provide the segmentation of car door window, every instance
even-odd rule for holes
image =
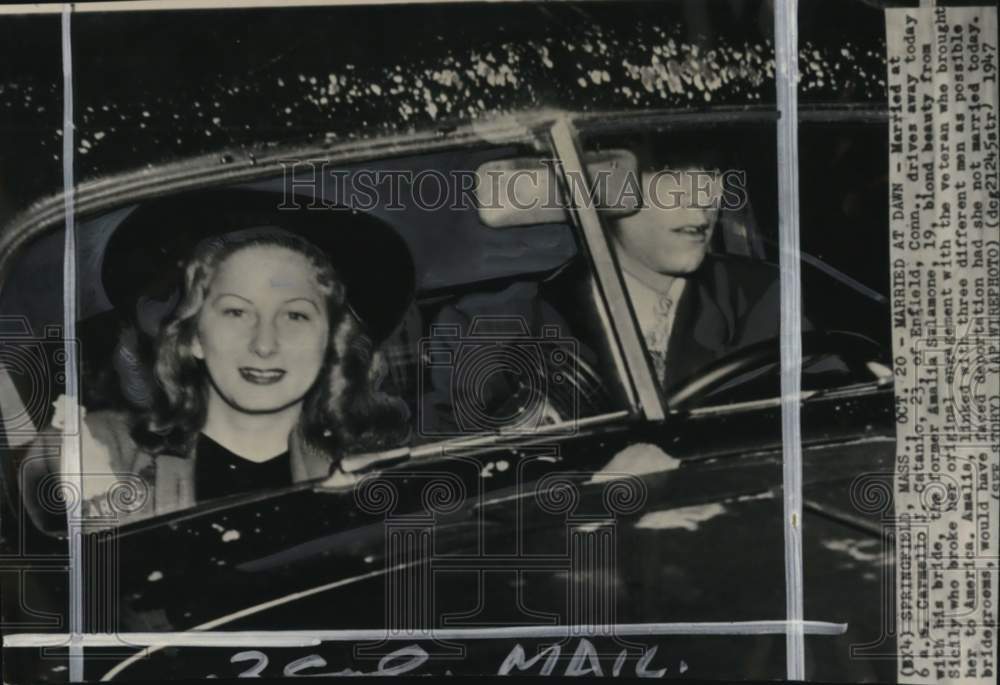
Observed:
[[[367,327],[370,349],[357,351],[353,337],[339,354],[363,371],[378,401],[401,410],[405,430],[388,430],[386,422],[340,447],[341,455],[488,434],[574,433],[579,420],[627,409],[627,392],[591,268],[569,217],[498,228],[485,223],[470,180],[483,163],[539,153],[537,146],[468,145],[434,153],[347,164],[289,164],[281,175],[195,196],[216,221],[241,229],[222,236],[260,229],[243,225],[248,202],[276,207],[275,221],[305,213],[309,221],[361,223],[395,240],[364,248],[364,239],[335,243],[333,262],[344,280],[351,313]],[[125,470],[147,481],[146,498],[169,464],[181,484],[205,478],[239,481],[240,487],[204,488],[182,495],[170,510],[186,508],[213,498],[289,487],[304,476],[324,477],[338,456],[299,469],[293,431],[289,441],[290,466],[277,457],[247,464],[233,448],[194,430],[198,445],[183,455],[164,448],[150,456],[137,436],[156,416],[165,389],[180,393],[163,379],[172,372],[162,352],[188,298],[195,263],[177,244],[197,255],[204,243],[197,220],[185,227],[156,216],[162,206],[175,210],[169,198],[151,209],[140,202],[85,218],[78,227],[81,256],[79,341],[82,405],[89,418],[83,425],[84,463],[100,464],[102,474]],[[248,344],[259,363],[238,365],[232,383],[279,390],[300,365],[297,357],[284,359],[276,333],[266,340],[262,322],[272,314],[245,291],[269,273],[266,258],[229,269],[226,301],[211,299],[208,283],[202,311],[194,319],[192,369],[208,370],[204,392],[225,395],[226,378],[212,370],[214,334],[205,327],[213,306],[236,334],[236,347],[220,348],[219,359],[243,355]],[[47,330],[61,321],[61,288],[46,288],[28,303],[20,294],[40,291],[32,284],[61,282],[63,234],[53,230],[32,243],[13,266],[0,311],[18,315],[27,332]],[[34,391],[48,399],[34,408],[32,429],[40,434],[62,417],[55,399],[63,393],[64,375],[46,370]],[[327,367],[334,362],[317,360],[319,378],[306,394],[303,416],[311,410],[310,395],[329,373],[335,388],[338,376]],[[280,301],[273,310],[298,326],[318,309],[284,312]],[[413,279],[397,277],[396,252],[407,252]],[[396,280],[410,283],[406,301],[391,295]],[[229,193],[240,199],[230,209],[213,206]],[[398,307],[390,323],[368,320]],[[15,394],[33,401],[29,379]],[[128,455],[120,455],[107,444],[130,445]],[[268,279],[297,279],[295,268]],[[379,272],[365,275],[352,261]],[[216,264],[218,280],[230,262]],[[195,465],[171,458],[193,456]],[[115,237],[132,230],[136,238]],[[62,516],[47,517],[58,527]],[[157,232],[175,231],[168,240]],[[186,205],[186,195],[173,204]]]
[[[584,131],[583,144],[586,152],[614,149],[630,149],[637,157],[636,189],[645,205],[638,211],[631,210],[627,193],[622,204],[600,211],[655,376],[671,406],[717,405],[780,397],[779,344],[781,310],[777,242],[777,206],[774,122],[762,114],[672,123],[668,114],[655,123],[605,125]],[[811,201],[803,220],[803,390],[817,391],[877,380],[884,364],[885,337],[871,322],[884,326],[884,314],[845,319],[842,312],[868,312],[884,309],[884,298],[875,290],[857,282],[832,236],[830,224],[839,222],[834,213]],[[831,199],[805,183],[810,195]],[[806,140],[820,145],[821,135]],[[839,166],[841,177],[846,173],[847,163]]]

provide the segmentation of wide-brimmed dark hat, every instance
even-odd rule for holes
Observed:
[[[415,288],[414,263],[407,244],[390,225],[371,215],[344,208],[309,209],[312,198],[296,198],[299,208],[279,209],[285,199],[280,193],[231,189],[190,192],[146,201],[137,206],[113,232],[103,253],[102,282],[109,301],[127,318],[134,318],[139,297],[168,302],[183,284],[183,270],[199,242],[207,238],[258,227],[275,227],[301,236],[326,253],[345,285],[349,305],[375,342],[381,342],[397,328],[412,300]]]

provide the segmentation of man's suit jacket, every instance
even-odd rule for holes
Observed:
[[[690,376],[706,365],[746,345],[777,337],[780,329],[779,273],[776,266],[756,260],[725,255],[708,255],[698,270],[691,275],[677,304],[678,308],[669,341],[666,361],[667,377],[659,380],[667,388]],[[600,353],[591,347],[605,336],[589,302],[590,267],[583,259],[540,281],[517,282],[499,290],[470,294],[442,308],[433,323],[455,325],[461,333],[455,340],[455,359],[459,360],[458,347],[467,341],[472,322],[477,317],[516,317],[524,322],[531,337],[540,335],[543,326],[557,326],[561,334],[576,339],[582,360],[599,367]],[[454,386],[455,369],[432,369],[430,382],[421,400],[423,420],[437,429],[449,431],[456,429]],[[479,392],[488,403],[499,404],[512,393],[512,387],[496,374]]]
[[[709,254],[698,269],[691,275],[677,304],[676,316],[669,340],[666,361],[667,377],[661,380],[665,387],[673,386],[712,362],[753,343],[778,337],[780,333],[780,289],[778,268],[772,264],[742,257]],[[803,329],[810,328],[808,321],[803,321]]]

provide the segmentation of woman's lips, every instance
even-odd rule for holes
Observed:
[[[260,385],[268,385],[276,383],[282,379],[286,372],[282,369],[262,369],[251,367],[240,367],[239,372],[242,378],[248,382]]]

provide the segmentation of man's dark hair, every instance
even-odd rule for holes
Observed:
[[[706,131],[702,128],[697,129],[678,128],[631,133],[620,135],[595,138],[587,142],[588,149],[604,149],[623,148],[633,151],[637,158],[639,172],[655,172],[665,169],[716,169],[723,170],[727,168],[727,155],[725,151],[730,147],[719,131]]]

